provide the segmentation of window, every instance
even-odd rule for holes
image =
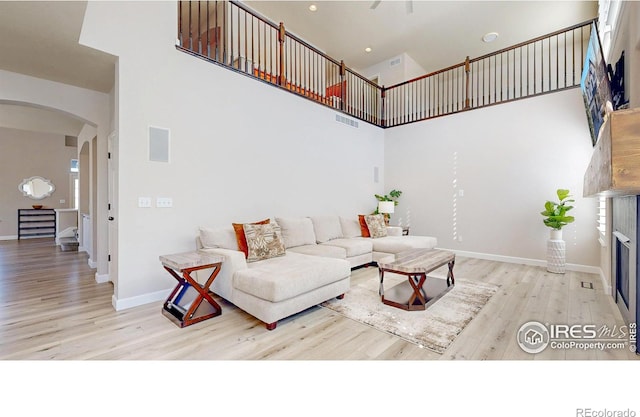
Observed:
[[[70,172],[75,172],[75,173],[79,172],[79,166],[78,159],[71,159],[70,168]]]
[[[608,246],[606,238],[607,208],[607,201],[606,197],[601,196],[599,199],[597,213],[597,228],[599,235],[598,240],[602,247]]]
[[[76,177],[73,182],[74,182],[74,191],[73,208],[78,209],[79,209],[79,205],[80,191],[79,179]]]
[[[69,208],[79,209],[79,205],[80,191],[78,173],[70,173],[70,203]]]

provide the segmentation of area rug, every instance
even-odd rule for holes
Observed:
[[[323,307],[330,309],[348,318],[373,327],[378,330],[394,335],[419,346],[441,354],[445,351],[448,347],[497,291],[499,287],[493,284],[457,279],[454,287],[442,297],[423,311],[406,311],[383,304],[378,293],[377,282],[371,282],[367,285],[356,285],[352,287],[342,300],[333,299],[319,305]],[[385,288],[387,283],[385,276]]]

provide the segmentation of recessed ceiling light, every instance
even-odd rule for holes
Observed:
[[[495,41],[498,37],[500,35],[496,32],[488,32],[490,33],[486,33],[482,38],[483,41],[487,43]]]
[[[366,50],[364,51],[368,53],[372,51],[372,48],[368,47],[366,47],[365,49]]]
[[[311,4],[309,7],[309,10],[313,12],[317,11],[317,6],[315,4]]]

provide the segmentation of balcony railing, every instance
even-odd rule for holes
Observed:
[[[389,127],[534,96],[562,90],[579,86],[592,24],[592,20],[486,55],[472,59],[467,58],[464,62],[384,89],[385,103],[384,126]]]
[[[286,30],[283,23],[276,24],[236,1],[178,1],[178,35],[179,49],[334,109],[361,120],[383,127],[390,127],[579,86],[592,22],[588,21],[478,58],[471,59],[444,69],[386,88],[379,86]]]

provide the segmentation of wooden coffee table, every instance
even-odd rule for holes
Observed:
[[[393,262],[378,261],[380,284],[379,293],[384,304],[410,311],[417,310],[424,310],[454,287],[455,281],[453,270],[455,262],[455,254],[449,251],[434,249],[414,249],[397,254]],[[407,276],[407,280],[389,289],[385,294],[384,285],[384,272],[390,272]],[[448,265],[447,279],[426,276],[427,274],[443,266]]]

